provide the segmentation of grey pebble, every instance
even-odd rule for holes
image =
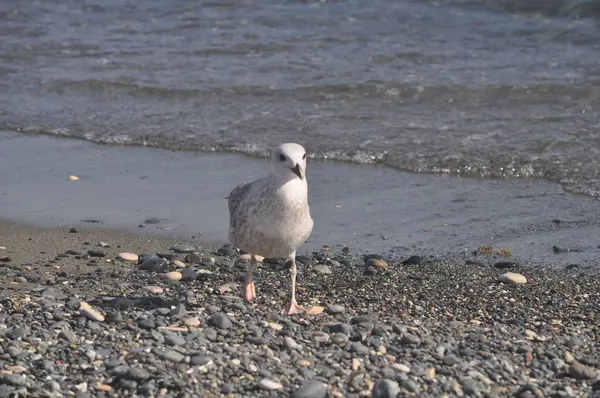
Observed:
[[[231,321],[227,315],[223,313],[219,312],[217,312],[211,316],[210,321],[209,319],[209,324],[216,327],[220,329],[228,329],[232,327],[233,326]]]
[[[343,305],[335,304],[327,307],[325,311],[330,314],[334,315],[338,314],[342,314],[345,312],[345,308]]]
[[[317,265],[312,268],[312,271],[317,273],[326,275],[327,274],[332,274],[332,271],[329,266],[323,265]]]
[[[181,362],[184,358],[185,356],[181,353],[177,351],[171,350],[169,350],[163,351],[156,348],[153,348],[152,352],[158,356],[164,359],[174,362]]]
[[[569,367],[569,375],[574,378],[580,380],[591,379],[595,378],[598,372],[595,368],[588,366],[574,360]]]
[[[291,398],[325,398],[327,391],[327,386],[325,383],[315,380],[309,380],[304,383],[299,389],[292,393]]]
[[[186,340],[182,337],[178,335],[171,333],[170,333],[166,335],[165,334],[164,339],[165,343],[172,346],[182,346],[186,344]]]
[[[379,380],[373,385],[372,392],[372,398],[396,398],[400,392],[400,388],[397,382],[392,380],[386,379]]]

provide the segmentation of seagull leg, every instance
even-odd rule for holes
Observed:
[[[291,299],[288,307],[284,310],[282,312],[283,315],[291,315],[295,314],[304,313],[308,310],[303,307],[299,306],[296,301],[295,295],[296,289],[295,290],[297,272],[295,258],[295,251],[290,257],[292,262],[290,270],[291,282]]]
[[[254,255],[252,255],[245,278],[244,301],[250,302],[256,298],[254,282],[253,281],[253,271],[256,261]]]

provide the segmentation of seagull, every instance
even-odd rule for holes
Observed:
[[[256,180],[239,184],[228,196],[228,205],[230,216],[228,238],[233,245],[250,254],[251,260],[245,277],[244,300],[250,302],[256,298],[252,272],[254,268],[257,256],[268,257],[287,257],[291,262],[290,272],[291,282],[291,299],[288,306],[282,311],[283,315],[310,313],[312,309],[299,306],[295,298],[297,269],[295,260],[297,248],[304,243],[311,233],[314,225],[310,212],[308,200],[308,187],[306,177],[306,151],[301,145],[294,143],[284,143],[273,149],[271,156],[271,172],[266,176]]]

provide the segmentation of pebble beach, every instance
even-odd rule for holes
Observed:
[[[126,396],[171,397],[460,397],[600,397],[600,345],[598,338],[600,319],[600,278],[595,271],[570,265],[561,269],[530,266],[513,260],[510,254],[481,249],[447,258],[416,251],[411,256],[361,252],[360,248],[331,245],[315,251],[298,253],[298,303],[323,307],[321,314],[284,317],[279,314],[289,298],[289,275],[282,259],[265,259],[255,272],[257,300],[250,304],[242,300],[243,277],[247,264],[243,255],[229,245],[201,245],[197,240],[142,236],[113,230],[68,228],[34,228],[3,222],[0,248],[0,396],[93,397]]]

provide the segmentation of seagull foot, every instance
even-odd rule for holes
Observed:
[[[303,307],[299,306],[295,300],[292,300],[286,309],[282,310],[281,314],[285,316],[287,316],[297,314],[303,314],[307,312],[307,309]]]
[[[256,298],[255,288],[254,281],[250,283],[245,285],[244,298],[245,302],[250,302]]]

